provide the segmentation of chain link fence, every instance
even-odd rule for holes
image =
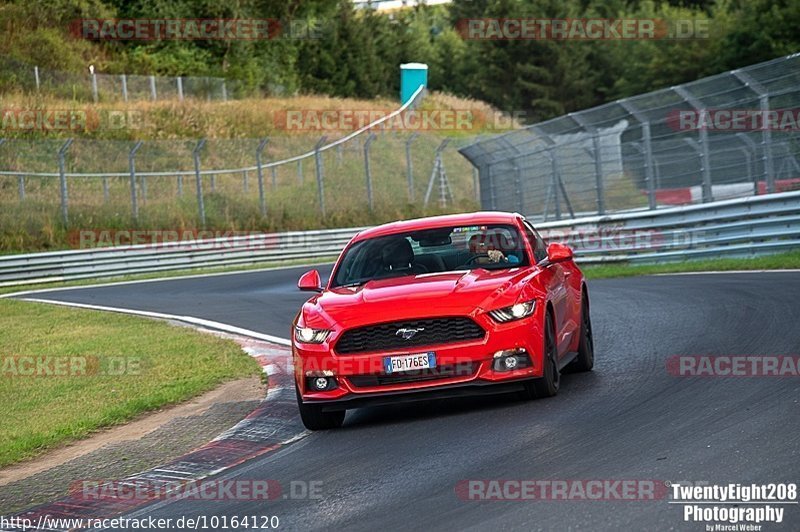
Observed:
[[[345,226],[359,220],[381,219],[386,217],[474,209],[477,205],[477,173],[457,150],[473,140],[469,138],[448,138],[435,131],[414,132],[385,129],[373,124],[335,140],[308,133],[259,139],[155,140],[141,142],[82,139],[54,140],[0,139],[0,225],[56,226],[63,228],[152,226],[159,227],[203,227],[255,229],[267,222],[285,228]],[[421,89],[410,105],[415,105],[421,97]]]
[[[243,85],[235,80],[213,77],[169,77],[149,75],[105,74],[90,72],[88,64],[85,73],[68,72],[45,69],[19,62],[9,58],[1,58],[0,63],[0,70],[3,74],[0,80],[0,90],[6,87],[13,90],[21,90],[28,93],[43,93],[55,97],[81,101],[103,102],[149,100],[153,101],[174,99],[181,100],[190,98],[211,101],[225,101],[249,95]]]
[[[800,188],[800,53],[778,59],[658,91],[613,102],[532,125],[524,129],[478,141],[460,150],[479,171],[482,208],[520,212],[540,220],[704,202]]]

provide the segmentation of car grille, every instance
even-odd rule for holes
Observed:
[[[377,351],[383,351],[459,342],[482,339],[486,332],[471,319],[466,317],[448,317],[401,321],[372,325],[345,331],[336,344],[335,349],[337,353],[344,354]],[[422,329],[409,339],[404,339],[397,334],[399,329]]]
[[[354,387],[371,387],[414,382],[429,381],[457,377],[464,377],[473,375],[478,364],[470,362],[465,364],[451,365],[442,366],[437,368],[412,371],[394,374],[357,375],[347,377]]]

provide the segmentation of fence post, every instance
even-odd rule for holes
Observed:
[[[104,176],[102,179],[104,203],[108,203],[109,199],[109,190],[108,177]]]
[[[478,168],[473,166],[472,170],[473,176],[473,180],[474,196],[476,203],[480,204],[479,176]]]
[[[705,177],[707,163],[704,157],[703,146],[693,139],[688,137],[683,139],[695,152],[701,164],[701,170]],[[702,189],[702,202],[712,201],[708,199],[710,193],[710,184],[707,189],[707,184],[705,178],[704,179]]]
[[[177,178],[177,196],[182,198],[183,194],[183,175],[178,173]]]
[[[708,145],[708,136],[706,128],[699,128],[699,138],[700,146],[698,153],[701,160],[701,169],[703,178],[702,183],[702,199],[703,203],[709,202],[713,201],[713,197],[712,180],[710,172],[710,157]],[[704,112],[703,103],[691,94],[683,86],[676,86],[672,89],[687,102],[693,109],[699,113]]]
[[[60,181],[61,210],[62,218],[64,225],[68,225],[68,194],[65,165],[65,155],[70,146],[73,142],[73,139],[67,139],[58,152],[58,161]]]
[[[91,83],[92,81],[92,89],[93,99],[95,103],[97,103],[99,99],[98,91],[97,78],[97,74],[93,72],[92,71],[91,77],[92,75]]]
[[[38,66],[34,66],[34,73],[36,88],[37,92],[41,91],[40,90],[40,79],[39,70]]]
[[[560,177],[557,158],[551,145],[547,150],[547,155],[551,164],[551,168],[552,178],[550,187],[552,191],[554,199],[554,207],[556,220],[561,220],[561,206],[559,185]],[[547,218],[547,213],[545,209],[545,222]]]
[[[123,96],[123,100],[126,102],[128,101],[128,97],[127,78],[126,74],[121,74],[120,78]]]
[[[264,189],[262,163],[262,153],[270,139],[265,138],[260,141],[256,151],[257,173],[259,196],[259,202],[261,214],[262,216],[266,216],[267,212]]]
[[[157,95],[155,77],[154,75],[150,75],[149,78],[151,94],[151,99],[154,101],[158,100],[157,99]]]
[[[23,202],[25,198],[25,178],[23,175],[19,175],[18,178],[18,186],[19,202]]]
[[[515,194],[517,198],[517,213],[523,213],[524,209],[524,201],[522,188],[521,181],[521,175],[519,166],[517,162],[517,158],[513,158],[512,163],[514,171],[514,178]]]
[[[364,159],[365,169],[366,187],[369,211],[373,211],[374,204],[373,203],[373,193],[371,172],[370,159],[370,151],[371,143],[377,138],[374,133],[370,132],[367,137],[364,144]]]
[[[652,150],[651,133],[650,120],[644,115],[632,104],[626,100],[620,100],[619,102],[622,107],[636,119],[640,122],[642,129],[643,153],[645,161],[645,174],[648,197],[648,208],[652,210],[657,207],[656,194],[656,185],[654,173],[654,164]]]
[[[298,184],[302,185],[304,180],[303,171],[302,159],[299,159],[297,163],[297,172]]]
[[[318,188],[320,212],[324,219],[326,216],[326,212],[324,194],[324,175],[322,158],[320,149],[327,139],[327,136],[322,136],[316,144],[314,150],[316,174]]]
[[[420,135],[416,132],[413,132],[406,141],[405,146],[405,150],[407,170],[408,198],[410,203],[414,203],[414,188],[413,165],[411,154],[411,143]]]
[[[447,138],[440,143],[435,152],[434,165],[424,199],[424,206],[427,206],[433,189],[434,181],[439,180],[440,196],[440,206],[445,208],[447,199],[447,193],[449,186],[446,180],[446,176],[443,168],[442,153],[451,139]]]
[[[775,192],[775,185],[774,162],[771,147],[772,142],[771,135],[771,131],[769,127],[762,127],[762,137],[763,153],[762,158],[764,166],[766,192],[771,193]],[[731,73],[741,81],[749,88],[758,94],[759,98],[759,105],[763,121],[769,111],[769,91],[760,83],[750,75],[740,70],[733,70]],[[754,194],[758,194],[757,186]]]
[[[226,84],[224,80],[222,82],[222,100],[227,102],[228,98]]]
[[[138,220],[137,184],[136,182],[135,163],[135,154],[143,144],[143,141],[138,141],[129,152],[129,162],[130,184],[131,201],[133,218],[136,222]]]
[[[179,100],[179,101],[183,101],[184,99],[183,85],[182,81],[182,77],[178,76],[177,78],[176,76],[176,82]]]
[[[493,165],[488,163],[487,168],[487,173],[489,185],[491,210],[496,210],[496,195],[494,179],[493,172]]]
[[[243,191],[245,194],[248,193],[249,189],[249,182],[248,184],[249,178],[248,172],[247,170],[243,170],[242,175],[243,173]]]
[[[580,114],[575,114],[571,113],[567,115],[571,118],[587,132],[592,134],[593,154],[595,170],[595,174],[597,201],[597,212],[601,215],[605,213],[605,199],[603,178],[602,171],[602,156],[600,148],[599,133],[595,127],[586,122]]]
[[[202,186],[202,177],[200,171],[200,152],[206,143],[206,139],[200,139],[193,150],[193,155],[195,174],[198,209],[202,227],[205,227],[206,220]]]

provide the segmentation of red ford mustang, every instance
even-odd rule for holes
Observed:
[[[367,405],[473,394],[519,391],[530,397],[549,397],[558,393],[561,370],[587,371],[593,369],[593,346],[588,294],[584,277],[574,262],[570,247],[554,242],[548,246],[531,224],[519,214],[492,212],[441,216],[387,224],[360,232],[348,243],[336,263],[327,286],[322,288],[319,273],[314,269],[300,277],[299,289],[319,292],[303,305],[295,320],[292,338],[298,403],[303,423],[311,430],[334,428],[342,425],[346,409]]]

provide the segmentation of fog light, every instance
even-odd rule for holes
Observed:
[[[504,365],[507,370],[512,370],[516,367],[518,362],[516,357],[514,356],[509,356],[504,359]]]
[[[313,382],[314,386],[317,390],[325,390],[328,386],[328,378],[324,377],[317,377],[319,378],[315,378]]]
[[[493,369],[500,372],[517,370],[531,367],[532,365],[530,357],[524,348],[514,348],[495,352],[493,356]]]

